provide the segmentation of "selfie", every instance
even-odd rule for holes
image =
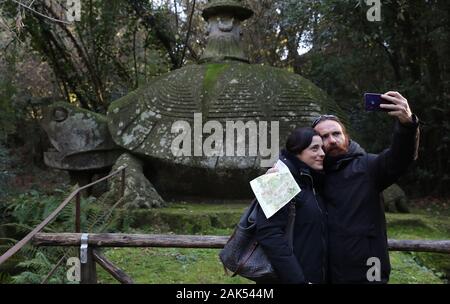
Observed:
[[[219,301],[223,299],[283,300],[282,285],[345,285],[449,284],[450,280],[450,56],[450,8],[445,1],[323,0],[8,0],[0,2],[0,281],[1,285],[70,284],[120,284],[173,285],[166,290],[173,300]]]

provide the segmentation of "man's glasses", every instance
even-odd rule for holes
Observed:
[[[333,120],[339,122],[340,122],[339,118],[337,116],[333,115],[322,115],[320,116],[314,120],[311,126],[313,127],[311,128],[315,128],[315,126],[321,122],[327,120]]]

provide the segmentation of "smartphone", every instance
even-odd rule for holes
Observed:
[[[390,102],[382,98],[381,97],[382,94],[372,93],[366,93],[364,94],[365,106],[365,110],[368,111],[381,111],[388,112],[391,110],[381,108],[379,104],[389,104]]]

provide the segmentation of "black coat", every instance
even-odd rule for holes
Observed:
[[[296,215],[294,224],[293,249],[289,245],[287,240],[284,236],[289,212],[289,203],[267,220],[260,207],[257,217],[257,239],[267,255],[277,273],[281,283],[325,283],[327,279],[327,231],[325,206],[314,188],[321,185],[320,179],[321,175],[314,172],[307,166],[293,155],[283,150],[280,156],[281,160],[287,165],[302,190],[294,199],[296,208]]]
[[[329,241],[329,271],[330,281],[334,283],[377,283],[377,281],[368,281],[367,276],[368,270],[372,276],[376,274],[373,270],[374,262],[368,263],[368,259],[372,257],[379,258],[381,283],[388,282],[391,269],[387,245],[386,222],[384,212],[384,206],[381,192],[400,177],[417,156],[418,136],[418,123],[407,126],[403,126],[397,123],[395,127],[391,147],[378,155],[366,153],[356,142],[351,141],[348,154],[335,158],[325,158],[325,171],[324,198],[327,204]]]

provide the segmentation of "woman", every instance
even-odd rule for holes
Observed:
[[[285,232],[289,211],[290,202],[267,220],[260,207],[257,216],[257,239],[267,255],[277,273],[280,283],[304,284],[309,283],[327,283],[327,246],[326,213],[325,207],[320,197],[321,179],[322,175],[320,172],[323,168],[324,153],[322,140],[318,133],[312,128],[298,128],[291,133],[287,140],[286,148],[281,151],[280,158],[287,166],[302,190],[294,199],[296,212],[293,236],[293,249],[285,236]]]

